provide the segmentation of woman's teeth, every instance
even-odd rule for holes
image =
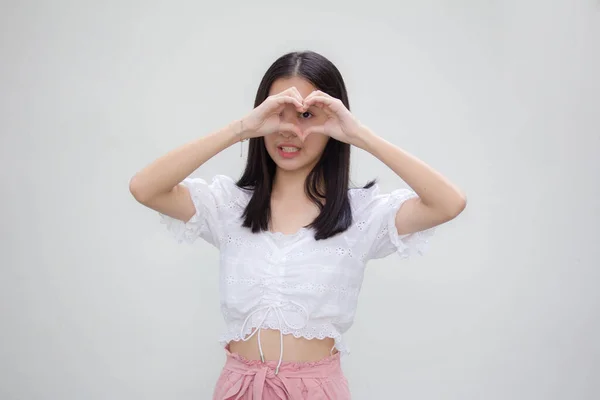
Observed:
[[[281,149],[285,152],[297,152],[299,149],[295,147],[281,147]]]

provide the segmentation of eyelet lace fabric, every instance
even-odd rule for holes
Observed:
[[[344,232],[324,240],[315,241],[313,229],[303,228],[292,234],[265,232],[255,234],[241,226],[241,215],[253,192],[236,187],[234,180],[224,175],[215,175],[210,183],[200,178],[187,177],[182,183],[188,190],[197,211],[187,223],[160,213],[161,220],[179,243],[194,243],[199,237],[220,250],[220,304],[226,328],[219,339],[222,345],[247,338],[257,327],[278,330],[285,335],[291,334],[298,338],[315,339],[333,338],[338,351],[346,355],[349,351],[342,337],[353,323],[366,264],[372,259],[382,258],[395,253],[402,258],[425,253],[435,228],[406,235],[398,235],[395,223],[395,215],[405,201],[418,195],[410,189],[399,189],[387,194],[381,194],[378,185],[367,188],[350,189],[348,193],[354,223]]]
[[[280,330],[285,335],[292,335],[296,338],[317,339],[333,338],[335,342],[335,347],[341,354],[348,354],[349,351],[342,339],[342,334],[335,329],[332,324],[323,324],[301,329],[294,329],[271,322],[260,324],[260,329],[265,329]],[[258,328],[259,323],[254,326],[250,325],[243,329],[238,329],[236,325],[230,326],[230,329],[219,337],[219,343],[223,346],[232,341],[239,341],[251,334],[254,328]]]

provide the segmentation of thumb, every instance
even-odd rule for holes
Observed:
[[[305,139],[310,135],[314,133],[323,134],[325,134],[325,130],[323,126],[313,126],[306,129],[302,132],[303,136],[302,134],[303,139]]]

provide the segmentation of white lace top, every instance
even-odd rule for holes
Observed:
[[[281,333],[309,339],[329,337],[335,339],[335,347],[342,353],[348,353],[341,336],[352,326],[362,283],[365,265],[368,260],[384,257],[395,252],[402,257],[424,252],[428,237],[433,234],[434,228],[425,231],[399,236],[395,227],[395,214],[404,201],[418,195],[409,189],[399,189],[387,194],[380,194],[378,187],[350,189],[349,196],[354,221],[347,231],[319,242],[314,239],[312,229],[303,228],[294,234],[264,232],[255,234],[242,226],[241,214],[252,193],[238,187],[232,178],[217,174],[210,183],[199,178],[186,178],[182,183],[189,188],[197,213],[186,223],[162,214],[162,220],[180,242],[192,242],[199,237],[220,249],[220,299],[222,313],[227,327],[220,340],[223,345],[233,340],[246,339],[255,327],[278,329]]]

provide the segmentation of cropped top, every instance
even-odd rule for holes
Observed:
[[[407,199],[418,196],[413,190],[403,188],[382,195],[377,184],[370,187],[348,189],[353,219],[352,225],[344,232],[323,240],[315,240],[312,229],[304,227],[292,234],[266,232],[254,233],[248,228],[242,227],[242,213],[253,192],[239,188],[231,177],[216,174],[210,182],[198,178],[188,177],[181,183],[188,188],[197,212],[186,223],[160,213],[161,220],[178,241],[191,243],[200,238],[215,246],[220,251],[220,304],[226,328],[219,341],[224,345],[231,341],[246,340],[261,329],[278,329],[281,335],[288,334],[309,339],[333,337],[336,349],[343,354],[349,352],[341,337],[353,323],[366,263],[370,260],[385,257],[395,252],[404,259],[415,253],[423,254],[435,228],[399,236],[395,226],[395,213]]]

